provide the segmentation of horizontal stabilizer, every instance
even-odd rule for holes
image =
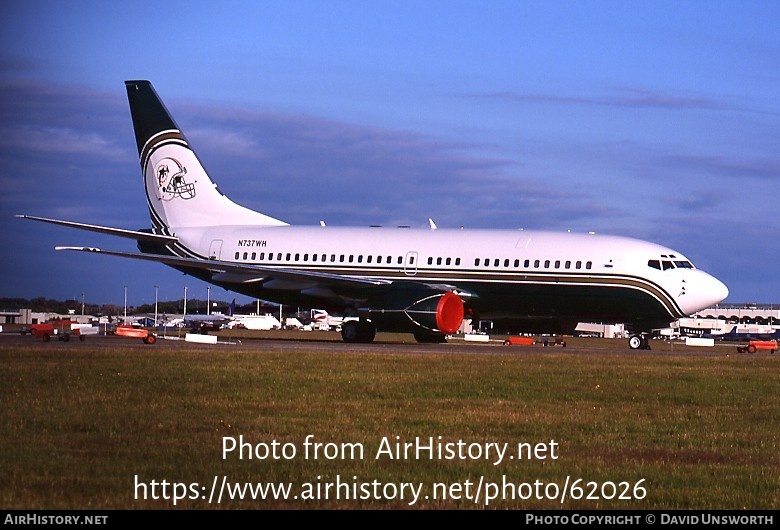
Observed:
[[[104,234],[132,239],[138,241],[150,242],[166,244],[178,241],[177,237],[163,235],[140,231],[136,231],[102,226],[40,217],[25,215],[16,215],[17,218],[27,219],[80,229]]]

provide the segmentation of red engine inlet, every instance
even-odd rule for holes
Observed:
[[[437,305],[436,312],[436,324],[438,329],[445,334],[451,334],[456,332],[460,327],[464,318],[464,306],[461,298],[452,292],[447,292],[442,295]]]

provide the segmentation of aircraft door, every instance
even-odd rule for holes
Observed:
[[[212,240],[210,247],[209,254],[209,260],[220,260],[221,250],[223,240]]]
[[[417,272],[417,263],[418,253],[415,251],[410,251],[406,253],[404,264],[404,273],[409,276],[414,276]]]

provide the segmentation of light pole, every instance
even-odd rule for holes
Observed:
[[[155,328],[157,327],[158,323],[158,292],[159,286],[155,284],[155,313],[154,324]]]
[[[127,285],[125,285],[124,288],[124,324],[127,324]]]
[[[210,315],[210,286],[207,286],[207,315]]]
[[[84,316],[85,312],[84,293],[84,291],[83,290],[81,294],[82,296],[82,300],[81,315]]]
[[[186,313],[187,295],[187,286],[184,286],[184,292],[183,311],[183,318],[186,317]]]

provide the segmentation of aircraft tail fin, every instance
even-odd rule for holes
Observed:
[[[205,170],[186,138],[175,122],[149,81],[125,81],[151,219],[157,233],[170,234],[178,228],[214,225],[238,225],[283,226],[287,223],[236,204],[220,192]]]
[[[228,316],[232,317],[235,316],[236,299],[234,298],[231,303],[228,310]]]

